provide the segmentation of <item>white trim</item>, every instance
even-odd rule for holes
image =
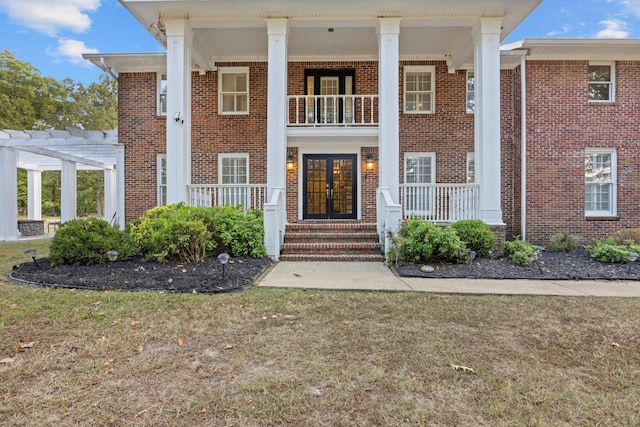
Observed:
[[[415,184],[436,184],[436,152],[404,152],[403,157],[404,172],[403,175],[403,182],[405,186]],[[430,176],[430,182],[417,182],[407,183],[407,159],[411,157],[420,158],[428,158],[430,161],[430,167],[431,171]],[[435,202],[434,195],[430,194],[427,199],[422,199],[428,203],[428,209],[407,209],[407,196],[405,191],[402,201],[404,213],[405,216],[416,215],[428,215],[432,214]],[[419,201],[421,196],[417,196]]]
[[[434,114],[436,110],[436,104],[435,100],[436,94],[436,83],[435,76],[436,66],[420,66],[408,65],[403,67],[403,114]],[[427,109],[419,110],[407,110],[407,74],[411,73],[430,74],[430,82],[431,88],[427,91],[416,91],[416,92],[430,95],[430,104]]]
[[[475,101],[475,97],[476,89],[475,91],[476,82],[474,70],[466,70],[465,87],[465,108],[467,114],[475,114],[476,105]],[[474,90],[472,91],[469,90],[469,85],[470,73],[474,80]],[[469,100],[469,96],[472,92],[473,96],[473,106],[474,107],[470,108]]]
[[[475,183],[475,153],[473,152],[467,152],[466,159],[466,175],[465,182],[468,184]],[[471,164],[473,164],[473,180],[470,180],[470,172],[469,174]]]
[[[223,174],[223,160],[232,158],[237,159],[245,159],[246,164],[245,177],[245,183],[228,183],[231,184],[247,184],[250,182],[249,157],[249,153],[218,153],[218,184],[226,184],[222,182]]]
[[[162,81],[168,82],[167,79],[166,72],[158,72],[156,79],[156,93],[157,115],[160,116],[167,116],[167,92],[166,87],[164,93],[162,90]],[[165,108],[163,112],[162,103],[161,98],[164,94],[164,106]]]
[[[610,66],[610,82],[600,82],[589,80],[588,82],[589,88],[593,82],[593,84],[609,84],[609,99],[602,100],[592,99],[588,98],[590,103],[611,103],[615,102],[616,96],[615,97],[616,92],[615,77],[616,72],[615,61],[589,61],[588,66]]]
[[[250,110],[250,67],[218,67],[218,115],[248,115]],[[222,77],[226,74],[244,74],[246,80],[246,110],[223,111],[223,90]],[[245,92],[241,91],[236,92],[231,92],[237,94],[244,94]]]
[[[156,185],[157,189],[156,200],[156,206],[162,206],[166,204],[167,189],[166,174],[167,158],[166,154],[158,154],[156,160],[156,167],[157,171],[156,178]],[[164,162],[165,172],[165,181],[163,184],[162,175],[162,162]],[[164,192],[164,201],[163,199],[162,188],[164,187],[165,191]]]
[[[610,181],[611,188],[610,201],[611,205],[609,211],[588,211],[586,208],[586,185],[587,187],[586,176],[584,183],[585,193],[585,197],[584,201],[585,205],[584,211],[586,217],[613,217],[617,216],[617,156],[616,149],[612,148],[586,148],[584,152],[585,156],[590,155],[607,154],[611,155],[611,183]]]

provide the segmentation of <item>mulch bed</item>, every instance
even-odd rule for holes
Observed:
[[[269,258],[261,258],[239,257],[230,259],[224,270],[216,257],[211,257],[201,263],[193,264],[160,263],[136,258],[130,260],[84,266],[61,265],[53,266],[47,258],[37,259],[37,264],[32,261],[15,266],[10,275],[11,280],[18,283],[41,286],[98,290],[120,290],[131,291],[148,290],[174,292],[207,293],[236,291],[252,285],[258,277],[273,264]]]

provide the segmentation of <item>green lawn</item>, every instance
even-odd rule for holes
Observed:
[[[605,426],[640,426],[640,299],[477,296],[459,296],[410,293],[302,291],[253,288],[241,293],[206,295],[155,293],[94,292],[32,288],[11,284],[3,277],[0,286],[0,425],[26,425],[283,426],[396,426],[400,425],[487,426]],[[27,260],[23,249],[36,246],[38,256],[46,256],[47,241],[0,243],[0,274],[7,275],[13,265]],[[455,364],[474,370],[452,369]]]

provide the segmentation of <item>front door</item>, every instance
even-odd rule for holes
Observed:
[[[304,210],[303,214],[305,219],[356,219],[357,215],[356,202],[356,190],[357,186],[356,177],[356,155],[348,154],[309,154],[303,156],[303,172],[304,176],[303,189]]]

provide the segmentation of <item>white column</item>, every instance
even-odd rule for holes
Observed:
[[[63,160],[62,162],[61,175],[61,222],[63,223],[76,218],[77,214],[77,182],[76,163],[74,162]]]
[[[42,216],[42,172],[35,170],[28,170],[28,219],[35,220],[41,220]]]
[[[117,175],[115,169],[106,169],[104,172],[104,218],[106,221],[111,223],[112,219],[117,222],[117,219],[114,219],[114,213],[117,217]]]
[[[399,106],[398,102],[399,96],[399,44],[400,18],[380,18],[378,27],[379,59],[379,182],[379,187],[388,189],[394,202],[399,203]]]
[[[267,19],[268,43],[268,56],[267,129],[267,189],[268,195],[267,200],[271,199],[274,188],[286,188],[286,137],[287,115],[287,43],[288,19]]]
[[[169,21],[165,23],[167,39],[167,115],[166,138],[167,170],[167,200],[168,204],[188,201],[186,187],[191,181],[191,47],[193,39],[193,32],[188,26],[186,21]]]
[[[116,220],[121,230],[124,230],[126,217],[125,214],[125,146],[122,144],[117,144],[116,146]]]
[[[480,186],[479,214],[482,221],[493,225],[503,225],[501,205],[501,174],[500,89],[500,37],[502,20],[498,18],[481,18],[473,32],[475,48],[476,108],[475,117],[475,157],[476,179]]]
[[[14,150],[0,146],[0,241],[18,241],[17,219],[18,217],[17,206],[17,154]]]

